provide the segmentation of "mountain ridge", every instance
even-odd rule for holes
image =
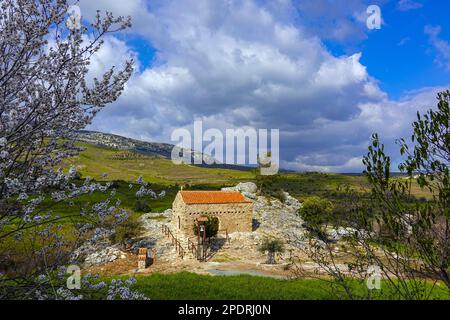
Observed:
[[[97,146],[106,148],[110,148],[118,150],[129,151],[148,156],[153,156],[160,157],[171,160],[172,150],[177,147],[181,151],[183,149],[172,144],[166,143],[144,141],[132,138],[125,137],[120,135],[90,130],[81,130],[77,132],[77,141],[83,142]],[[255,168],[248,166],[224,164],[219,162],[209,155],[189,149],[184,149],[191,156],[191,164],[195,166],[214,168],[231,169],[243,171],[249,171]],[[203,159],[201,164],[195,164],[194,159],[199,158]],[[207,164],[213,162],[215,160],[216,164]],[[209,160],[206,162],[203,160],[205,159]]]

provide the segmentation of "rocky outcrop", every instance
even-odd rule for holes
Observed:
[[[255,183],[251,182],[242,182],[237,185],[232,187],[225,187],[220,190],[225,191],[240,191],[242,194],[247,195],[245,194],[253,195],[257,193],[257,187]]]
[[[95,252],[88,255],[84,261],[83,266],[85,267],[89,267],[102,265],[116,260],[120,258],[125,258],[126,256],[124,252],[113,246],[104,249],[98,252]]]
[[[353,228],[349,228],[339,227],[337,228],[330,228],[325,231],[326,237],[330,240],[337,241],[342,239],[343,238],[355,235],[357,232],[357,230]]]
[[[267,236],[276,237],[295,247],[300,247],[304,246],[305,234],[304,222],[298,214],[298,208],[300,207],[300,203],[294,198],[287,203],[283,203],[277,199],[268,199],[262,196],[258,196],[254,203],[254,217],[257,227],[258,232]]]
[[[85,243],[77,249],[75,251],[72,255],[72,261],[75,263],[80,263],[84,267],[89,267],[102,265],[120,258],[125,258],[125,253],[119,249],[118,245],[110,245],[110,243],[106,241],[102,241],[94,244],[87,242]]]
[[[139,248],[145,248],[149,250],[153,249],[156,245],[158,239],[155,237],[144,237],[146,238],[139,239],[133,242],[131,246],[131,251],[132,253],[137,255],[139,251]]]
[[[285,192],[284,193],[284,199],[283,203],[289,207],[293,208],[294,210],[298,210],[300,209],[302,205],[301,205],[300,201],[290,195],[289,193]]]
[[[263,237],[271,237],[278,238],[295,247],[301,247],[304,245],[305,233],[304,223],[298,213],[299,208],[301,208],[301,203],[295,198],[288,193],[284,192],[283,202],[277,199],[269,198],[258,194],[257,186],[252,182],[243,182],[233,187],[222,188],[222,190],[239,191],[247,198],[252,201],[254,206],[253,219],[253,228],[254,232],[251,235],[238,233],[231,235],[232,239],[237,238],[243,238],[247,237],[249,245],[260,242]]]
[[[169,223],[172,215],[172,210],[168,209],[162,213],[148,213],[141,215],[140,219],[142,223],[144,230],[142,237],[147,238],[153,238],[157,240],[160,235],[163,224]],[[164,217],[161,221],[160,217]]]
[[[162,255],[166,251],[171,249],[170,246],[164,245],[158,247],[158,242],[162,236],[161,229],[163,223],[167,223],[172,215],[172,210],[168,209],[161,213],[148,213],[144,214],[140,217],[145,231],[141,237],[127,241],[127,250],[134,254],[138,253],[139,248],[146,248],[150,250],[155,249],[158,255]],[[107,240],[94,242],[86,242],[76,250],[72,255],[72,262],[80,265],[85,268],[102,265],[116,260],[121,258],[125,258],[126,256],[125,252],[121,250],[119,245],[113,245]],[[164,217],[168,220],[161,221],[160,217]]]
[[[257,187],[255,183],[251,182],[241,182],[235,187],[237,191],[248,193],[252,194],[257,192]]]
[[[141,247],[156,251],[157,256],[161,256],[167,252],[172,251],[173,247],[171,244],[164,240],[164,236],[162,232],[162,226],[168,224],[172,216],[172,209],[168,209],[161,213],[149,213],[143,214],[140,218],[143,223],[144,231],[145,229],[143,236],[137,241],[133,244],[132,249],[134,251]],[[162,217],[160,216],[167,218],[165,220],[155,219],[153,218],[157,217]]]
[[[144,222],[148,219],[159,217],[171,218],[172,216],[172,209],[168,209],[162,212],[152,212],[146,213],[141,216],[141,219],[145,221]]]

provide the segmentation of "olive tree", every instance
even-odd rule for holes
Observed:
[[[371,192],[362,196],[353,190],[347,189],[347,213],[352,216],[353,232],[349,233],[339,244],[325,243],[310,239],[310,246],[305,250],[310,258],[317,263],[321,272],[328,274],[344,291],[351,298],[366,298],[372,296],[370,290],[361,295],[352,287],[351,282],[362,281],[370,275],[371,268],[377,267],[385,280],[383,284],[394,298],[411,299],[426,299],[431,297],[432,292],[441,291],[450,296],[450,111],[449,107],[450,91],[445,91],[438,94],[437,108],[430,110],[422,115],[418,113],[416,121],[412,123],[413,131],[410,139],[401,139],[397,141],[403,160],[398,167],[403,176],[398,178],[391,174],[392,162],[377,134],[372,135],[372,142],[363,161],[366,168],[365,173],[371,187]],[[426,200],[418,199],[413,194],[414,188],[428,195]]]
[[[391,242],[391,250],[385,250],[388,258],[392,256],[401,262],[393,268],[387,264],[383,265],[384,269],[407,279],[424,278],[439,280],[450,290],[450,135],[450,91],[445,91],[438,94],[438,102],[436,110],[430,110],[424,115],[417,114],[417,119],[413,124],[413,133],[409,143],[404,139],[399,140],[400,153],[406,156],[406,160],[399,165],[399,170],[406,175],[407,179],[393,179],[390,174],[391,158],[384,153],[384,147],[380,143],[377,135],[373,135],[373,141],[368,154],[363,160],[366,167],[366,174],[372,186],[372,193],[377,204],[378,213],[376,219],[377,224],[383,227],[383,232],[376,232],[377,243]],[[416,182],[421,189],[428,191],[430,197],[429,201],[405,201],[412,193],[412,182]],[[406,288],[403,293],[411,296],[417,294]]]
[[[280,253],[284,252],[284,246],[282,241],[278,239],[273,239],[266,238],[263,242],[258,248],[260,252],[265,253],[267,252],[267,259],[266,263],[269,264],[276,264],[276,259],[275,257],[276,253]]]

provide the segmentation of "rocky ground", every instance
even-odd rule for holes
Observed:
[[[190,252],[182,259],[175,250],[170,238],[163,234],[161,226],[166,225],[173,229],[170,223],[172,213],[170,209],[165,211],[162,218],[160,213],[148,213],[141,216],[145,230],[141,238],[135,240],[128,251],[122,251],[116,246],[105,246],[96,248],[86,253],[84,267],[90,271],[105,274],[120,274],[191,271],[190,272],[219,274],[223,272],[230,272],[258,274],[272,276],[289,276],[289,267],[292,256],[300,260],[305,259],[305,263],[308,264],[300,249],[306,245],[304,224],[298,213],[301,203],[286,193],[282,203],[279,199],[268,198],[258,194],[256,186],[252,183],[241,183],[236,186],[225,190],[238,190],[254,203],[253,232],[229,234],[229,240],[219,236],[209,252],[207,262],[198,262]],[[266,255],[258,251],[258,247],[266,237],[281,239],[285,244],[285,252],[277,257],[278,264],[273,266],[265,265]],[[137,270],[137,251],[139,247],[146,247],[155,257],[154,264],[143,270]],[[177,237],[183,237],[173,231]]]

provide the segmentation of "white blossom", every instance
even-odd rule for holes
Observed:
[[[78,154],[81,149],[75,145],[77,131],[86,127],[101,109],[118,98],[133,71],[133,61],[126,61],[122,71],[112,68],[92,82],[87,81],[91,56],[101,48],[103,37],[108,33],[122,30],[130,26],[130,18],[115,17],[110,13],[98,13],[92,25],[70,30],[65,27],[68,5],[66,0],[41,0],[37,1],[21,0],[1,0],[0,5],[0,207],[2,211],[0,227],[13,220],[17,228],[0,228],[0,238],[9,236],[20,241],[24,234],[39,226],[34,235],[45,244],[33,252],[33,243],[27,250],[34,253],[32,269],[20,266],[3,274],[3,278],[11,276],[18,281],[11,290],[0,290],[0,299],[31,297],[38,299],[74,299],[85,298],[82,294],[71,292],[61,287],[55,291],[45,276],[36,274],[36,270],[44,274],[56,274],[68,256],[72,255],[61,232],[61,226],[53,223],[60,218],[49,210],[56,201],[73,206],[74,198],[96,192],[106,192],[111,185],[95,183],[88,177],[80,187],[72,183],[77,171],[73,165],[66,174],[61,168],[67,158]],[[115,230],[98,228],[106,218],[118,216],[119,224],[126,216],[116,207],[108,195],[107,200],[97,204],[83,205],[77,215],[88,222],[77,224],[75,229],[81,237],[87,235],[94,229],[91,241],[110,235]],[[108,294],[114,297],[138,297],[124,284],[116,283]],[[7,256],[1,247],[0,255],[8,260]],[[13,265],[12,261],[5,260],[2,265]],[[73,249],[80,246],[80,242],[74,241]],[[102,284],[95,284],[95,288],[103,288]],[[43,259],[52,256],[51,261]]]

